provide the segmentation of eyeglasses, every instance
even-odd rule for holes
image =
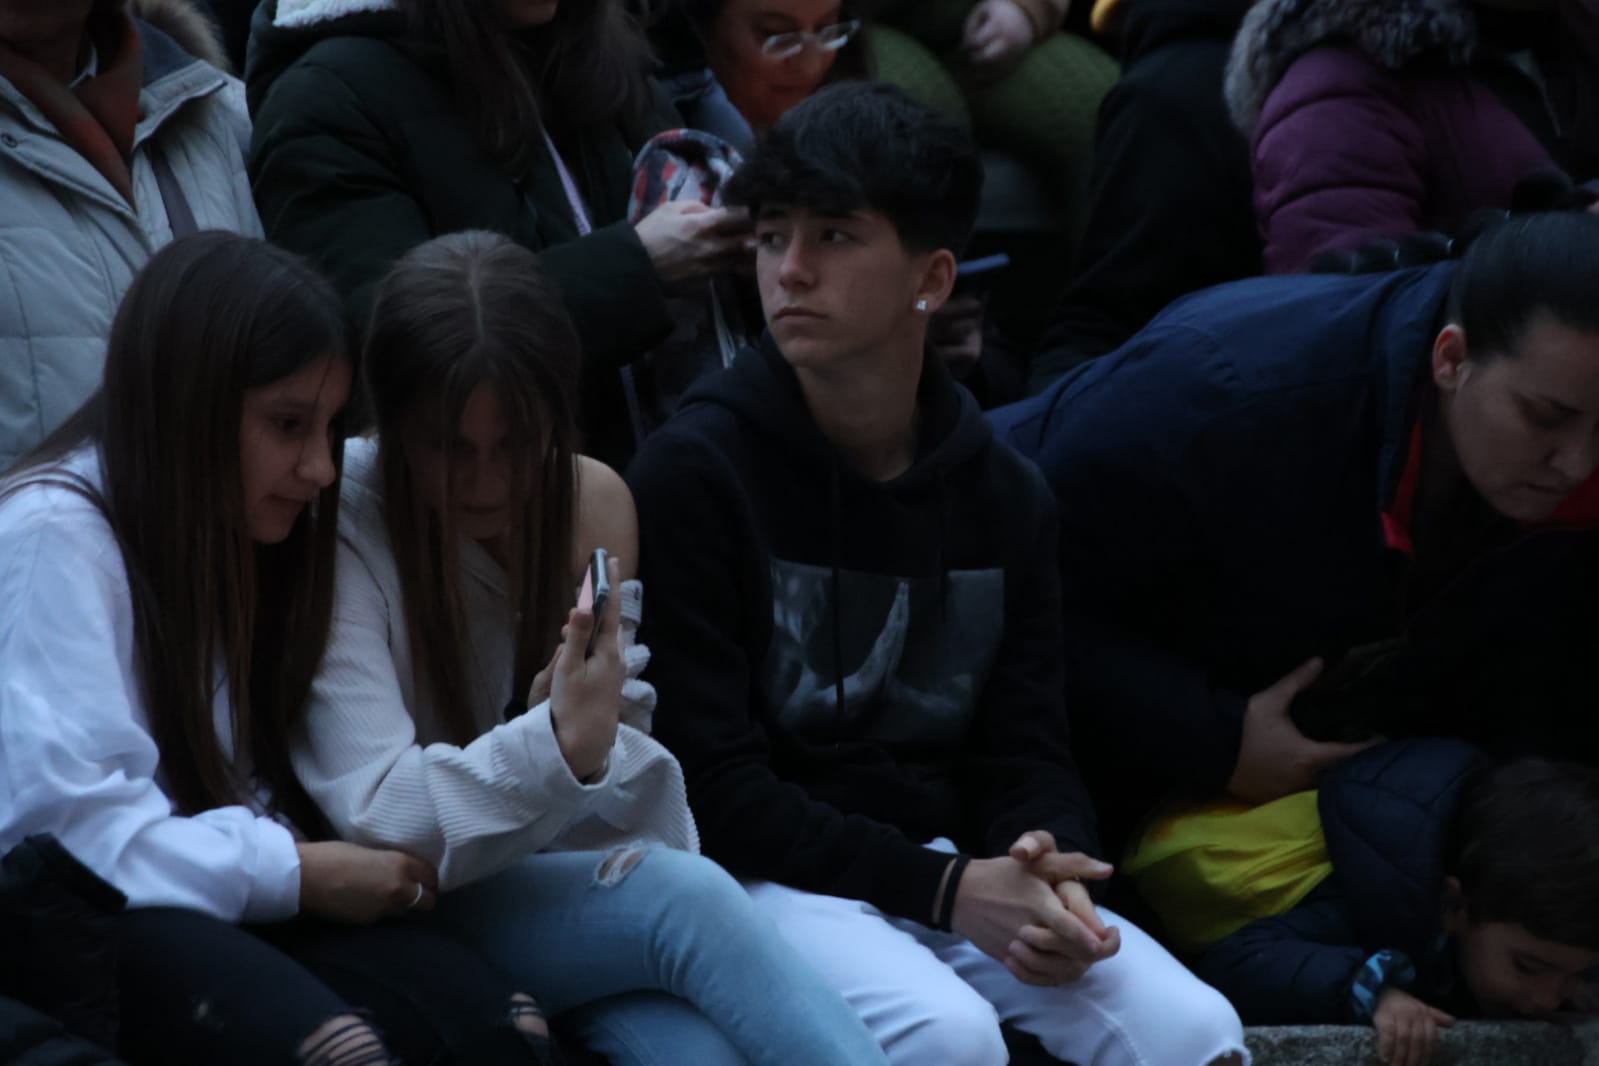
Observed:
[[[813,32],[799,31],[767,36],[762,42],[762,52],[767,59],[784,60],[797,56],[809,45],[826,52],[836,52],[845,46],[861,28],[862,22],[856,18],[827,26]]]

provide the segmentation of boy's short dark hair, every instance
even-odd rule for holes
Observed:
[[[1501,922],[1519,924],[1536,937],[1564,945],[1599,950],[1599,795],[1599,771],[1583,766],[1537,759],[1524,759],[1481,773],[1464,794],[1455,833],[1458,849],[1453,874],[1459,879],[1472,923]]]
[[[726,189],[726,201],[757,214],[769,203],[840,215],[867,209],[887,216],[907,248],[921,253],[945,248],[960,255],[969,240],[978,209],[983,173],[975,142],[959,125],[895,87],[873,82],[846,82],[827,87],[788,111],[761,141]]]

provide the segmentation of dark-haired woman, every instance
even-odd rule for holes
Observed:
[[[1482,233],[1460,261],[1370,275],[1274,276],[1213,288],[1179,301],[1120,349],[995,417],[1012,444],[1039,463],[1061,503],[1067,672],[1082,750],[1101,753],[1084,767],[1107,835],[1118,839],[1171,790],[1264,803],[1314,787],[1319,774],[1372,735],[1460,736],[1496,754],[1542,751],[1585,760],[1599,751],[1591,713],[1594,632],[1590,590],[1599,566],[1599,302],[1599,218],[1582,211],[1516,217]]]
[[[638,676],[648,652],[632,644],[642,593],[630,578],[639,557],[632,498],[617,474],[574,451],[578,341],[534,255],[502,236],[465,232],[428,242],[403,258],[377,294],[365,371],[379,431],[378,442],[350,441],[333,636],[306,714],[306,741],[293,760],[301,779],[342,836],[362,843],[405,849],[438,865],[444,921],[619,1064],[883,1064],[882,1054],[855,1012],[788,948],[731,876],[701,855],[679,765],[646,731],[654,693]],[[584,561],[597,546],[610,550],[612,596],[600,617],[570,607]]]
[[[46,832],[128,900],[116,921],[122,1051],[135,1063],[348,1064],[411,1061],[532,1062],[535,1052],[507,1021],[530,1005],[452,938],[410,926],[361,926],[433,905],[437,878],[431,864],[401,852],[306,840],[324,825],[289,768],[287,736],[320,659],[330,620],[342,409],[353,373],[338,296],[307,265],[259,241],[208,232],[159,251],[132,285],[113,326],[101,390],[0,485],[0,849]]]
[[[661,340],[671,328],[662,287],[725,269],[743,254],[749,226],[741,214],[688,203],[665,204],[633,227],[626,220],[633,153],[650,135],[682,122],[653,88],[647,47],[616,0],[269,0],[257,11],[248,89],[256,124],[250,171],[266,231],[275,241],[313,257],[339,285],[357,322],[364,323],[374,287],[399,255],[430,237],[471,228],[499,231],[544,255],[548,271],[560,284],[585,353],[582,422],[590,453],[618,464],[634,447],[618,370]]]

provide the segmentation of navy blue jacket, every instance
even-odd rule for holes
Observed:
[[[1534,659],[1588,615],[1571,574],[1595,574],[1591,535],[1548,532],[1521,538],[1511,526],[1508,546],[1474,559],[1422,609],[1408,599],[1409,557],[1391,547],[1382,516],[1394,503],[1429,382],[1430,344],[1442,320],[1453,263],[1380,275],[1275,277],[1250,280],[1197,293],[1173,305],[1116,353],[1082,367],[1039,396],[993,414],[1001,435],[1040,465],[1060,504],[1067,677],[1078,759],[1098,805],[1106,844],[1122,839],[1151,804],[1175,787],[1211,794],[1223,789],[1236,763],[1245,703],[1305,661],[1405,634],[1415,699],[1432,702],[1415,732],[1463,736],[1496,749],[1536,749],[1540,743],[1499,740],[1512,703],[1533,698],[1510,673],[1485,680],[1478,665]],[[1532,588],[1552,590],[1550,603],[1533,610]]]
[[[1477,749],[1456,740],[1417,740],[1384,744],[1335,767],[1322,782],[1318,802],[1333,872],[1329,880],[1293,909],[1280,916],[1257,920],[1210,948],[1194,967],[1199,975],[1229,997],[1247,1024],[1345,1023],[1354,1020],[1349,987],[1363,962],[1381,950],[1400,950],[1419,966],[1416,993],[1435,1003],[1455,980],[1449,952],[1438,950],[1443,882],[1463,787],[1487,762]]]

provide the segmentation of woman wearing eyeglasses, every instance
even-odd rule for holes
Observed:
[[[268,237],[315,260],[339,287],[356,322],[365,322],[375,285],[401,254],[432,237],[472,228],[500,232],[536,252],[559,285],[584,349],[581,414],[588,452],[617,466],[625,462],[634,444],[618,370],[666,337],[671,325],[663,292],[672,283],[708,276],[748,255],[749,224],[742,214],[691,203],[667,203],[635,225],[625,222],[634,153],[652,134],[683,123],[650,79],[650,51],[616,0],[265,0],[254,17],[248,90],[255,127],[250,164],[252,182]]]
[[[866,77],[868,65],[861,35],[862,22],[836,0],[699,0],[689,5],[689,16],[703,29],[707,63],[735,105],[757,132],[774,124],[782,114],[836,77]]]

